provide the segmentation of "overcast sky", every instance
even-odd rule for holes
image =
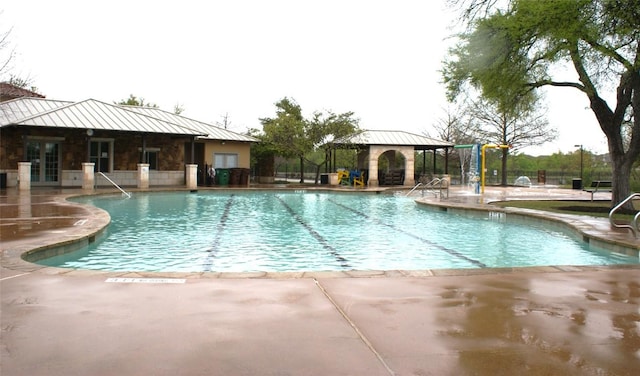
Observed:
[[[196,1],[132,0],[89,1],[5,0],[0,5],[0,32],[11,28],[10,40],[17,53],[12,73],[24,78],[29,77],[46,98],[78,101],[91,98],[111,103],[136,95],[171,112],[177,103],[184,108],[184,116],[211,123],[221,123],[225,113],[231,123],[230,130],[244,132],[249,128],[260,128],[259,118],[275,116],[275,102],[285,97],[294,98],[308,116],[314,111],[354,112],[362,128],[403,130],[419,134],[434,133],[433,125],[444,116],[445,92],[439,72],[450,41],[452,14],[444,7],[444,1],[407,0],[389,1],[365,0],[270,0]],[[561,132],[558,141],[522,151],[532,154],[575,151],[574,144],[583,144],[585,148],[600,153],[607,152],[605,139],[583,95],[574,90],[554,88],[547,93],[548,119]]]

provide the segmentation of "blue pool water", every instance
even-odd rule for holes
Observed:
[[[130,200],[118,196],[92,196],[75,200],[105,209],[110,213],[112,220],[105,233],[86,249],[38,262],[49,266],[117,271],[174,271],[197,272],[366,270],[404,270],[562,265],[597,265],[639,263],[636,258],[590,249],[589,245],[554,229],[511,223],[502,214],[471,218],[422,207],[412,199],[389,195],[352,194],[303,192],[204,192],[136,193]]]

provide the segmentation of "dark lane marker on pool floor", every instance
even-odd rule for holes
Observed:
[[[341,267],[348,268],[352,267],[348,263],[347,259],[341,256],[337,250],[330,245],[328,241],[324,238],[307,223],[280,197],[276,195],[276,197],[282,204],[295,220],[299,223],[321,244],[329,253],[335,257],[337,261],[341,263]]]
[[[215,258],[216,253],[218,250],[222,233],[226,225],[233,202],[234,198],[234,194],[232,194],[225,204],[224,208],[223,213],[216,227],[216,232],[213,241],[213,245],[208,249],[206,251],[208,254],[204,262],[203,261],[203,266],[205,271],[211,271],[213,263],[213,258]]]
[[[477,260],[470,258],[463,254],[455,250],[444,247],[420,236],[411,233],[387,223],[384,222],[378,219],[373,218],[367,214],[338,202],[330,198],[329,201],[336,205],[348,210],[361,216],[377,223],[412,237],[421,241],[426,244],[450,254],[451,255],[469,262],[481,268],[486,268],[487,265]]]

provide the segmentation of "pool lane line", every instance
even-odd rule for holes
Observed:
[[[217,224],[213,242],[212,246],[205,251],[208,253],[206,258],[203,263],[204,271],[210,271],[213,264],[213,258],[215,258],[217,252],[219,247],[221,237],[224,230],[226,226],[229,216],[230,211],[233,204],[235,194],[231,194],[231,195],[225,204],[223,212]]]
[[[279,196],[275,196],[281,203],[295,220],[303,226],[330,254],[334,256],[337,261],[341,263],[341,267],[345,268],[349,268],[351,267],[348,262],[348,260],[341,256],[337,250],[331,246],[327,240],[315,230],[301,217]]]
[[[455,250],[442,246],[422,237],[409,232],[397,227],[374,218],[358,210],[352,208],[336,201],[332,199],[329,199],[330,202],[341,207],[379,224],[390,228],[396,231],[407,235],[421,241],[426,244],[430,245],[451,255],[464,260],[471,263],[476,266],[486,269],[487,265],[477,260],[471,258]]]

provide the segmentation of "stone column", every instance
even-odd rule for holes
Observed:
[[[95,163],[83,162],[82,165],[83,176],[82,181],[82,189],[87,190],[94,189],[95,185],[95,176],[94,169]]]
[[[136,166],[138,166],[137,175],[137,187],[141,189],[148,189],[149,187],[149,164],[144,163],[140,163]]]
[[[369,146],[368,165],[368,170],[369,172],[367,178],[367,183],[369,187],[379,187],[378,163],[378,159],[383,152],[382,147],[374,145]]]
[[[31,182],[31,162],[18,162],[18,170],[19,190],[30,190]]]
[[[415,181],[415,161],[414,152],[413,148],[407,147],[403,147],[403,154],[405,158],[405,175],[404,186],[412,187],[416,184]]]
[[[379,154],[371,151],[369,155],[369,167],[368,186],[371,187],[379,187],[378,166],[378,160]]]
[[[189,189],[197,189],[197,164],[188,164],[185,166],[186,170],[186,187]]]

